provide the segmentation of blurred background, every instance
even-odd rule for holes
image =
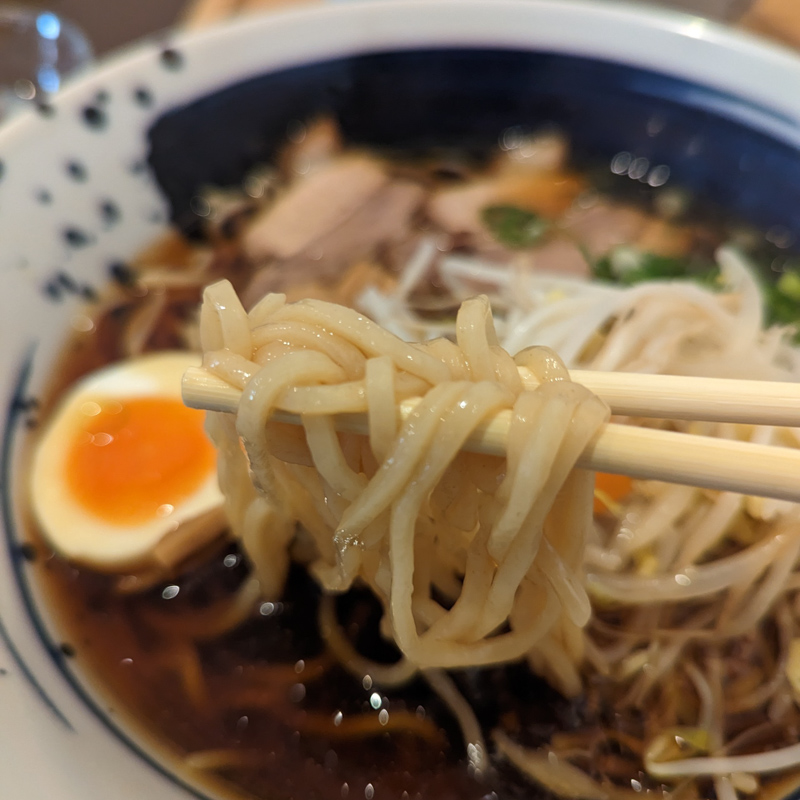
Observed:
[[[77,24],[85,33],[96,53],[100,54],[145,35],[168,27],[183,19],[191,19],[196,16],[212,18],[216,15],[223,16],[241,7],[296,5],[310,0],[138,0],[131,2],[124,0],[49,0],[49,2],[21,3],[26,7],[50,10]],[[797,17],[797,41],[800,45],[800,2],[796,0],[659,0],[637,0],[642,4],[659,5],[691,11],[701,15],[732,22],[744,21],[748,26],[760,27],[778,38],[793,39],[793,33],[786,30],[785,16]]]
[[[29,100],[37,100],[58,89],[63,79],[76,69],[90,63],[92,59],[140,38],[179,25],[198,27],[216,22],[234,14],[257,9],[277,9],[315,2],[347,2],[347,0],[138,0],[134,3],[126,0],[35,0],[4,3],[0,0],[0,120]],[[633,3],[677,9],[744,28],[800,49],[800,0],[628,0]],[[594,0],[600,3],[614,0]]]

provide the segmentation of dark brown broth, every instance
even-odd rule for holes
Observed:
[[[161,600],[161,588],[141,596],[122,597],[113,591],[110,580],[71,567],[56,558],[47,561],[42,571],[78,663],[116,699],[112,711],[130,714],[169,749],[181,754],[218,748],[258,755],[259,767],[224,771],[230,783],[260,798],[341,798],[345,783],[354,797],[362,797],[370,782],[377,797],[395,797],[480,798],[488,792],[487,786],[469,778],[458,739],[447,745],[446,736],[433,742],[402,734],[382,734],[362,740],[335,741],[331,735],[298,733],[295,719],[312,714],[323,719],[335,735],[334,714],[378,716],[368,703],[371,693],[335,666],[322,678],[305,684],[301,661],[311,662],[322,653],[313,617],[314,591],[305,577],[295,573],[282,604],[283,611],[270,617],[260,616],[230,635],[199,648],[210,701],[199,706],[192,702],[175,670],[164,664],[170,643],[143,623],[143,614],[175,601]],[[408,706],[415,712],[432,704],[435,717],[443,713],[420,686],[393,695],[385,707],[391,712]],[[267,701],[263,709],[223,699],[246,687],[260,691]],[[228,571],[219,555],[205,577],[223,583]],[[255,672],[266,673],[262,679],[252,680]],[[177,581],[178,585],[193,578],[191,574]],[[269,671],[276,673],[272,687],[269,680]]]

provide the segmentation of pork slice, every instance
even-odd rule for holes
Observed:
[[[482,210],[497,201],[498,193],[497,181],[476,181],[466,185],[443,189],[432,195],[427,205],[427,213],[432,222],[452,235],[469,234],[479,239],[490,239],[489,235],[482,221]]]
[[[645,252],[651,252],[666,256],[679,256],[685,254],[692,246],[692,234],[687,226],[661,219],[641,210],[608,202],[600,202],[587,209],[576,208],[568,214],[561,227],[584,247],[592,257],[601,257],[617,246],[626,244],[634,246]]]
[[[244,249],[248,256],[256,260],[269,258],[288,259],[295,257],[338,228],[388,182],[388,177],[379,163],[367,157],[354,155],[337,159],[299,179],[272,205],[254,219],[244,238]]]
[[[412,219],[424,201],[425,191],[418,183],[398,180],[383,187],[342,224],[314,243],[313,247],[326,263],[329,269],[337,271],[348,263],[371,255],[379,247],[393,244],[412,235]]]
[[[516,206],[551,220],[557,220],[568,211],[581,191],[585,188],[583,180],[571,173],[540,170],[519,170],[510,174],[502,173],[493,178],[474,181],[465,185],[440,190],[433,195],[427,207],[427,213],[432,222],[452,235],[467,234],[473,238],[475,246],[482,248],[493,237],[483,222],[483,210],[496,204]]]
[[[575,243],[568,238],[554,237],[531,251],[529,258],[532,266],[536,271],[588,278],[591,274],[589,266],[583,253]]]
[[[319,282],[332,284],[353,263],[372,256],[381,247],[394,244],[414,234],[411,227],[413,217],[424,201],[425,190],[417,184],[409,181],[396,181],[384,186],[370,196],[369,201],[363,205],[345,221],[292,258],[277,260],[256,272],[245,293],[245,306],[251,306],[267,292],[284,291],[291,285]]]
[[[563,223],[563,229],[582,245],[592,257],[601,257],[618,245],[636,242],[648,223],[648,215],[636,209],[605,202],[599,202],[588,208],[577,208],[569,213]]]

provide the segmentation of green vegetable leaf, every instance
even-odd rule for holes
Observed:
[[[800,343],[800,270],[787,270],[776,283],[763,286],[766,308],[766,322],[770,325],[794,325],[797,329],[794,339],[796,343]]]
[[[532,212],[512,205],[489,205],[482,210],[482,221],[497,241],[506,246],[515,249],[527,248],[537,243],[549,230],[550,224],[547,220]]]
[[[593,264],[593,272],[595,279],[630,286],[648,281],[667,280],[691,280],[712,289],[718,284],[719,270],[715,265],[686,258],[679,258],[638,251],[634,248],[625,246],[616,248]]]
[[[630,246],[620,246],[592,264],[593,277],[597,280],[627,286],[655,280],[685,280],[692,281],[711,289],[718,288],[720,272],[718,267],[712,264],[688,258],[676,258],[641,252]],[[800,345],[800,268],[786,270],[776,283],[761,282],[765,306],[766,324],[771,325],[794,326],[798,329],[794,340]],[[761,269],[758,274],[764,275],[766,271]]]
[[[783,273],[777,283],[777,290],[785,297],[795,301],[798,305],[798,309],[800,309],[800,270],[794,269],[789,269]]]

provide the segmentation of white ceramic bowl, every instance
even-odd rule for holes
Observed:
[[[460,49],[513,50],[603,62],[627,69],[619,92],[633,96],[654,76],[662,94],[656,100],[746,132],[796,170],[800,143],[800,63],[788,53],[690,16],[580,0],[390,0],[379,3],[334,5],[238,21],[194,36],[144,42],[103,64],[64,90],[48,108],[20,115],[0,130],[0,336],[3,348],[0,394],[5,411],[2,428],[2,517],[0,569],[0,797],[12,800],[79,800],[210,797],[213,790],[199,784],[125,719],[103,688],[88,684],[78,659],[67,659],[58,647],[62,639],[35,581],[36,564],[28,565],[19,549],[25,538],[26,447],[31,435],[25,423],[37,413],[27,401],[41,393],[71,325],[80,325],[82,294],[105,281],[109,264],[129,258],[165,230],[170,212],[181,218],[181,209],[171,208],[148,166],[148,130],[168,111],[255,76],[370,53]],[[762,196],[771,178],[762,178],[755,195]],[[279,105],[274,122],[286,126]]]

